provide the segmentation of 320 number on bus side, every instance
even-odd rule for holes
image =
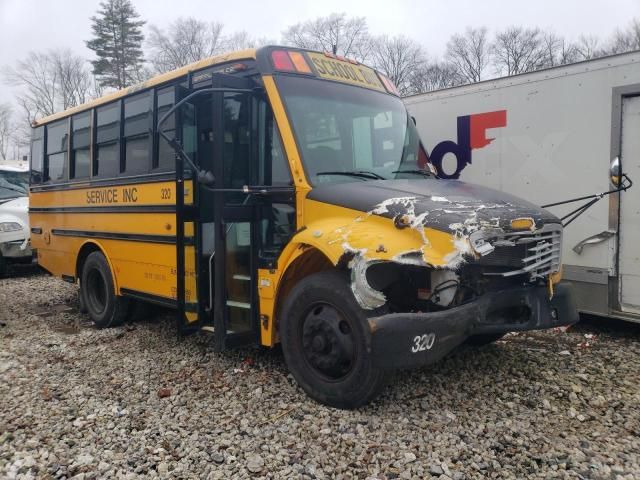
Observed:
[[[429,350],[434,346],[436,337],[434,333],[429,333],[427,334],[418,335],[413,338],[411,348],[411,352],[416,353]]]

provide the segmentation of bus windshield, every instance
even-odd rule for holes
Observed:
[[[286,105],[309,181],[313,184],[361,181],[371,179],[385,179],[406,178],[407,174],[428,175],[428,170],[423,171],[419,164],[425,167],[426,157],[414,124],[401,100],[394,96],[359,87],[305,77],[281,76],[278,80],[278,85]]]
[[[28,172],[0,170],[0,201],[12,199],[20,197],[28,196],[29,175]]]

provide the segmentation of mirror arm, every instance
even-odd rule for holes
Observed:
[[[596,199],[598,200],[607,195],[611,194],[625,191],[629,189],[633,184],[632,180],[628,176],[627,174],[622,174],[623,178],[628,181],[628,184],[621,183],[620,187],[603,193],[589,195],[568,200],[547,204],[541,206],[542,208],[546,208],[561,205],[589,199]]]
[[[545,208],[572,203],[583,200],[589,200],[584,204],[573,210],[559,219],[563,222],[563,227],[567,226],[575,220],[592,206],[604,197],[611,194],[625,191],[629,189],[633,184],[632,180],[624,172],[622,175],[623,181],[617,189],[612,190],[598,194],[590,195],[564,201],[543,205],[540,207]],[[625,184],[625,179],[629,183]]]

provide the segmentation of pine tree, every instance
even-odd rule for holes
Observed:
[[[142,42],[144,38],[141,28],[147,22],[138,20],[139,16],[130,0],[105,0],[100,3],[100,8],[95,16],[91,17],[92,25],[93,39],[86,42],[88,48],[96,53],[97,59],[92,61],[93,72],[101,86],[120,89],[136,83],[141,80],[143,60]]]

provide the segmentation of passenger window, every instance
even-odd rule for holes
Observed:
[[[94,175],[104,177],[117,176],[120,172],[119,138],[120,136],[120,101],[97,109],[97,118],[96,122],[97,126],[96,143],[96,160],[94,166]]]
[[[292,186],[292,178],[287,159],[284,153],[278,129],[274,119],[273,114],[269,106],[266,102],[260,102],[258,106],[258,129],[260,137],[259,142],[259,158],[258,162],[259,168],[259,176],[258,183],[262,185],[277,186]]]
[[[47,126],[47,154],[45,160],[45,181],[62,181],[66,179],[67,173],[67,153],[68,147],[69,119],[65,119]]]
[[[31,143],[30,166],[31,177],[30,182],[33,184],[39,184],[43,182],[43,159],[44,153],[43,149],[44,145],[43,140],[44,127],[39,127],[33,130],[32,142]]]
[[[251,184],[250,157],[250,149],[249,96],[241,94],[225,93],[224,98],[223,164],[224,168],[223,184],[226,188],[239,189],[246,185]],[[241,203],[246,199],[246,194],[241,192],[230,192],[225,194],[225,203]]]
[[[163,170],[175,170],[175,152],[165,139],[157,133],[158,151],[157,160],[153,167],[154,169]],[[172,86],[167,88],[157,91],[157,122],[173,107],[175,100],[175,87]],[[175,112],[163,123],[162,128],[169,138],[175,138]]]
[[[125,152],[124,164],[122,170],[129,174],[144,173],[150,170],[151,164],[150,160],[152,151],[151,137],[153,116],[152,115],[152,97],[149,91],[139,95],[126,99],[124,103],[124,130]]]
[[[268,186],[291,187],[293,184],[288,162],[283,150],[278,129],[269,105],[265,102],[259,102],[258,107],[258,130],[259,134],[258,153],[259,184]],[[295,231],[295,209],[292,201],[287,200],[286,193],[265,199],[261,215],[262,219],[260,227],[261,243],[260,257],[271,259],[276,258]]]
[[[91,172],[90,165],[90,154],[91,132],[90,128],[91,124],[91,112],[85,112],[72,117],[72,150],[70,170],[70,178],[75,179],[88,178]]]

